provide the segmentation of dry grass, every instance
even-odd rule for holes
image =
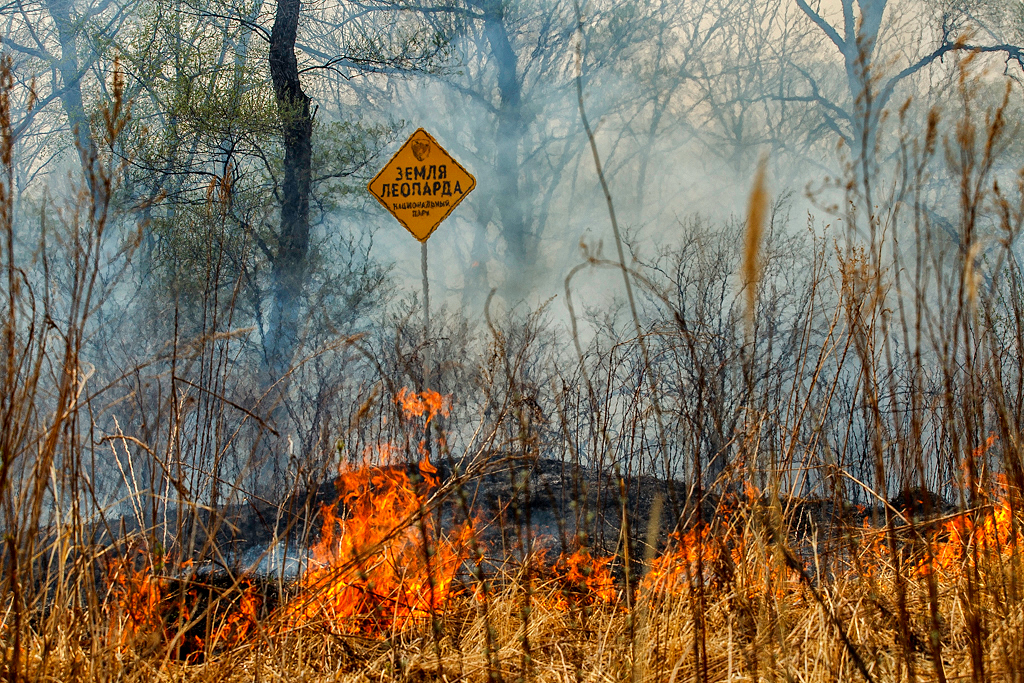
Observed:
[[[170,640],[144,628],[127,640],[115,636],[104,605],[90,616],[53,604],[23,638],[20,677],[4,671],[11,680],[308,681],[513,681],[586,681],[930,680],[972,678],[970,614],[982,615],[984,680],[1016,680],[1021,669],[1022,608],[1017,581],[1020,559],[1009,528],[984,531],[984,524],[1008,523],[1011,518],[979,511],[979,530],[972,536],[949,535],[970,517],[959,515],[933,528],[901,532],[904,599],[910,616],[910,656],[901,655],[902,625],[897,622],[897,583],[883,528],[849,527],[845,536],[804,548],[807,559],[798,562],[789,547],[775,543],[757,502],[720,517],[708,534],[689,536],[655,561],[632,601],[626,600],[619,580],[617,598],[607,603],[554,569],[536,562],[528,591],[522,574],[500,574],[485,609],[471,583],[447,602],[438,614],[438,638],[434,637],[428,619],[371,634],[352,635],[345,620],[289,622],[284,608],[265,614],[241,642],[206,653],[205,661],[182,661],[174,628],[164,629]],[[937,578],[942,660],[936,663],[930,656],[929,580]],[[696,554],[704,559],[703,610],[698,619]],[[910,540],[927,537],[938,569],[923,572],[927,554],[921,543]],[[523,605],[529,591],[528,630],[524,633]],[[523,658],[524,634],[531,656]]]

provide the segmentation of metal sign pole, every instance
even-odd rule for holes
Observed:
[[[428,388],[430,371],[429,362],[430,326],[430,310],[429,295],[427,240],[421,241],[421,262],[423,297],[424,348],[424,389]]]
[[[423,352],[423,381],[422,390],[425,391],[431,388],[430,317],[427,240],[421,241],[421,264],[423,295],[423,319],[424,329]],[[432,426],[428,420],[425,429],[425,448],[429,460],[433,454]]]

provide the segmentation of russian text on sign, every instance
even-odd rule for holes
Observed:
[[[406,142],[368,185],[368,189],[381,204],[420,241],[425,241],[436,228],[475,186],[475,178],[445,150],[421,127],[415,131]]]

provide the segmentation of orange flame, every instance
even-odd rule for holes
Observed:
[[[158,642],[175,647],[174,656],[196,662],[207,649],[236,646],[255,630],[262,600],[252,581],[246,578],[239,580],[237,598],[234,590],[220,594],[194,578],[175,580],[157,575],[166,566],[162,557],[137,549],[107,562],[107,583],[109,590],[104,606],[109,619],[107,640],[124,652],[140,642]],[[201,591],[206,595],[205,613],[199,609]],[[174,567],[181,570],[192,566],[192,561],[188,560]]]
[[[230,647],[244,642],[257,628],[257,621],[262,601],[251,581],[244,578],[239,585],[241,593],[237,602],[232,603],[224,619],[218,626],[211,638],[211,647],[223,646]]]
[[[563,611],[572,606],[578,607],[586,605],[605,604],[613,603],[618,597],[610,567],[613,557],[594,557],[585,549],[578,549],[571,554],[562,554],[556,562],[553,569],[562,588],[554,603],[555,608]]]
[[[918,562],[916,572],[918,576],[926,576],[936,571],[948,578],[955,578],[974,565],[976,557],[1006,557],[1010,555],[1019,540],[1009,499],[1009,486],[1005,474],[997,474],[995,480],[993,490],[994,503],[981,509],[961,513],[946,521],[937,535],[940,541],[930,540],[925,557]],[[976,447],[972,453],[972,458],[981,458],[994,444],[997,438],[991,434],[983,444]],[[968,462],[966,458],[962,464],[965,481]]]
[[[415,417],[422,417],[425,413],[427,417],[425,425],[429,424],[436,415],[440,414],[444,417],[448,417],[450,409],[450,401],[434,390],[425,390],[419,393],[402,388],[396,397],[395,402],[401,406],[407,419]]]
[[[412,620],[424,617],[442,606],[451,593],[455,575],[464,558],[472,527],[467,527],[453,537],[441,536],[427,506],[427,490],[437,484],[434,467],[424,460],[418,468],[424,484],[415,486],[404,467],[365,466],[342,469],[339,481],[341,514],[334,506],[324,506],[321,539],[311,550],[311,567],[302,580],[303,592],[286,610],[291,622],[303,623],[321,620],[331,629],[374,634],[401,627]]]
[[[722,545],[711,535],[709,526],[699,525],[684,533],[675,533],[670,536],[670,550],[652,560],[647,574],[641,583],[641,590],[653,590],[676,593],[681,585],[688,585],[697,574],[699,564],[703,566],[705,580],[710,579],[710,568],[721,557]]]
[[[453,592],[453,582],[475,531],[468,524],[451,536],[442,535],[428,507],[429,491],[438,485],[436,468],[429,462],[424,445],[415,482],[404,465],[386,463],[399,462],[391,445],[378,446],[379,464],[372,464],[367,456],[361,465],[343,465],[338,482],[340,494],[338,505],[322,507],[323,522],[320,541],[311,548],[310,566],[302,580],[302,594],[285,608],[288,621],[294,625],[321,620],[330,629],[377,634],[404,626],[411,621],[426,617],[442,606]],[[447,400],[431,389],[418,393],[403,388],[395,399],[409,419],[426,415],[425,427],[437,414],[448,416]]]
[[[945,540],[932,542],[926,557],[920,560],[916,568],[918,576],[926,576],[936,571],[949,578],[956,578],[973,565],[976,557],[1009,557],[1019,540],[1014,523],[1012,510],[1008,498],[1003,494],[991,508],[968,512],[957,515],[945,523],[939,536]]]
[[[125,556],[108,560],[106,569],[109,591],[105,607],[109,620],[108,639],[122,648],[128,648],[138,637],[151,633],[164,631],[164,624],[161,613],[164,591],[153,570],[153,562],[159,563],[159,559],[150,558],[143,550],[131,549]]]

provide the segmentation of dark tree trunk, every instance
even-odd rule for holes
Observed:
[[[291,363],[299,335],[299,310],[305,278],[309,243],[309,200],[311,184],[311,142],[313,123],[309,98],[302,90],[295,51],[295,45],[300,8],[300,0],[278,0],[275,21],[271,33],[269,65],[281,121],[285,154],[283,183],[280,188],[281,220],[277,251],[272,263],[274,296],[265,348],[267,365],[273,376],[280,377]]]

